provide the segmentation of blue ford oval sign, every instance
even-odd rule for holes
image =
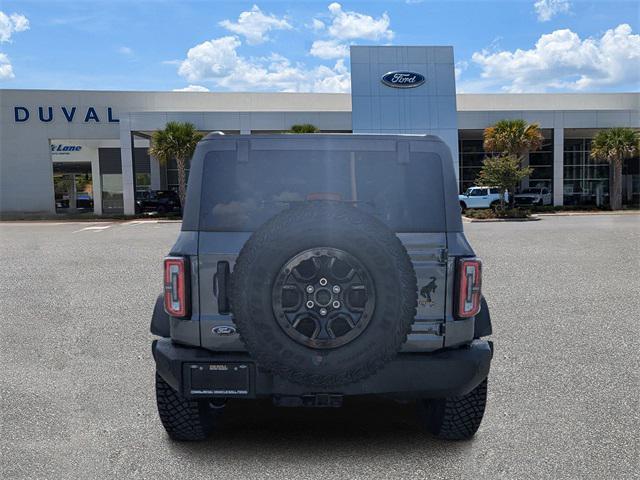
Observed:
[[[382,76],[381,80],[385,85],[396,88],[415,88],[425,83],[425,77],[421,74],[415,72],[403,71],[391,71]]]

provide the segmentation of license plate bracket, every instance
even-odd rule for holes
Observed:
[[[188,384],[188,390],[191,396],[224,397],[246,397],[250,395],[251,377],[251,367],[249,363],[229,362],[209,362],[207,363],[195,363],[186,365]]]

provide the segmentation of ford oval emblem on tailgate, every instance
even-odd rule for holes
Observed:
[[[425,77],[421,74],[415,72],[403,71],[391,71],[382,76],[381,80],[385,85],[396,88],[415,88],[425,83]]]
[[[212,328],[212,333],[213,333],[220,336],[226,336],[233,335],[237,333],[236,328],[231,326],[226,326],[222,325],[224,326],[217,326]]]

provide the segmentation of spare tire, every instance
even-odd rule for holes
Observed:
[[[275,216],[253,233],[240,252],[231,279],[231,306],[237,328],[249,352],[260,367],[296,383],[321,387],[331,387],[351,383],[369,376],[393,359],[406,338],[416,313],[417,297],[417,280],[411,261],[403,245],[394,233],[378,219],[347,203],[320,201],[313,201],[296,205]]]

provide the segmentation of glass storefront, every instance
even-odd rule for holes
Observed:
[[[482,167],[484,158],[493,155],[495,152],[485,152],[483,147],[482,130],[459,130],[459,186],[460,192],[464,192],[468,188],[476,185],[476,180]],[[529,179],[529,186],[553,189],[553,132],[549,128],[541,131],[545,137],[542,147],[537,151],[529,154],[529,165],[534,169]]]
[[[123,197],[122,174],[101,174],[102,192],[102,206],[104,214],[121,214],[124,210]]]
[[[604,205],[609,203],[609,164],[600,160],[594,160],[590,158],[591,138],[567,138],[564,142],[564,183],[563,187],[564,197],[564,205]]]
[[[542,131],[545,137],[542,145],[540,149],[534,152],[529,153],[529,166],[534,169],[529,178],[529,187],[546,188],[553,192],[553,143],[551,131]]]
[[[177,163],[175,159],[173,159],[167,163],[166,169],[167,189],[177,191],[178,189],[178,172]],[[187,162],[186,174],[187,182],[188,182],[190,164]]]
[[[101,176],[102,198],[102,208],[104,214],[122,214],[124,210],[122,172],[120,148],[99,148],[99,160]]]
[[[134,148],[134,168],[136,192],[145,192],[151,190],[151,176],[150,159],[147,148]]]
[[[53,175],[55,202],[56,213],[78,213],[93,212],[94,207],[93,198],[93,186],[91,168],[91,162],[53,162]]]
[[[484,158],[489,154],[484,151],[481,129],[477,131],[459,131],[459,186],[460,192],[464,192],[470,187],[476,185],[476,179],[480,172]]]

